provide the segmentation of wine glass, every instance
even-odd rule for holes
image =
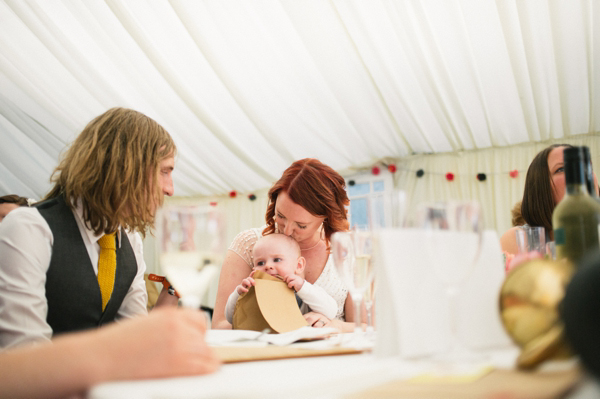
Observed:
[[[376,280],[374,277],[371,282],[367,286],[365,293],[364,300],[366,312],[367,322],[367,328],[366,332],[367,338],[372,340],[374,337],[374,330],[375,332],[374,324],[373,307],[375,299],[376,287]]]
[[[457,297],[464,282],[473,270],[480,253],[482,238],[482,219],[480,206],[477,202],[469,201],[452,201],[446,202],[420,204],[417,208],[415,227],[427,230],[428,234],[424,249],[426,258],[433,269],[433,275],[443,286],[448,299],[450,332],[450,347],[448,352],[435,356],[438,363],[443,363],[446,368],[454,364],[476,363],[484,360],[482,355],[476,354],[463,346],[458,337],[457,324]]]
[[[536,251],[542,256],[546,253],[545,227],[527,226],[521,226],[515,230],[515,236],[519,254],[524,254]]]
[[[372,282],[374,273],[372,260],[373,250],[373,236],[370,231],[354,228],[353,230],[345,232],[337,232],[332,235],[331,249],[334,262],[337,271],[340,277],[348,289],[353,301],[355,329],[354,334],[354,342],[357,347],[363,346],[362,337],[361,310],[362,301],[368,286]]]
[[[158,220],[158,246],[159,260],[163,273],[181,296],[181,302],[183,306],[199,309],[204,295],[218,271],[218,267],[211,261],[222,252],[222,219],[217,211],[211,208],[195,206],[169,205],[160,210]]]

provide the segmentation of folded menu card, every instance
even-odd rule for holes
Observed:
[[[375,352],[378,356],[398,356],[409,358],[434,354],[446,350],[450,343],[450,330],[448,298],[445,290],[447,281],[460,281],[460,274],[466,271],[465,264],[456,261],[456,253],[464,258],[464,262],[469,262],[467,258],[474,255],[472,237],[458,236],[465,233],[444,233],[444,244],[431,236],[431,232],[417,229],[386,229],[377,234],[376,244],[378,248],[376,285],[377,289],[376,311],[377,337]],[[499,240],[495,231],[485,231],[482,236],[481,251],[471,270],[460,284],[455,315],[457,323],[458,338],[466,346],[472,349],[510,345],[511,341],[503,329],[499,316],[498,299],[499,291],[504,279],[504,271]],[[456,252],[448,253],[448,247]]]

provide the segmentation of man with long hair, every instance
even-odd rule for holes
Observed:
[[[145,266],[142,249],[142,237],[154,224],[154,216],[165,195],[173,195],[172,173],[176,147],[168,132],[152,119],[138,112],[122,108],[113,108],[91,121],[70,146],[50,179],[55,184],[44,199],[31,208],[20,208],[12,211],[0,226],[0,347],[16,346],[31,341],[48,340],[55,334],[97,327],[115,320],[146,313],[147,296],[144,279]]]

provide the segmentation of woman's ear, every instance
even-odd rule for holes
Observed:
[[[300,256],[297,261],[297,264],[295,272],[296,275],[301,275],[305,269],[306,261],[304,257]]]

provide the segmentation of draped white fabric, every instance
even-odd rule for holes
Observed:
[[[599,72],[600,4],[592,0],[551,1],[543,0],[374,0],[364,1],[280,0],[178,0],[36,1],[8,0],[0,1],[0,174],[0,195],[12,193],[39,198],[49,189],[48,177],[57,163],[60,152],[93,117],[116,105],[143,111],[167,128],[180,148],[174,177],[177,196],[220,196],[234,189],[241,193],[264,190],[297,158],[314,157],[347,174],[386,158],[396,159],[400,165],[436,170],[503,173],[515,167],[524,170],[539,147],[527,144],[591,134],[600,130]],[[399,186],[410,190],[416,198],[473,196],[509,210],[523,184],[520,180],[492,178],[484,185],[474,179],[450,186],[416,178],[403,170],[396,176]],[[498,229],[505,224],[496,207],[488,217]],[[493,148],[461,157],[458,151]],[[421,155],[429,153],[449,153],[441,158]],[[513,145],[526,143],[524,151]]]

